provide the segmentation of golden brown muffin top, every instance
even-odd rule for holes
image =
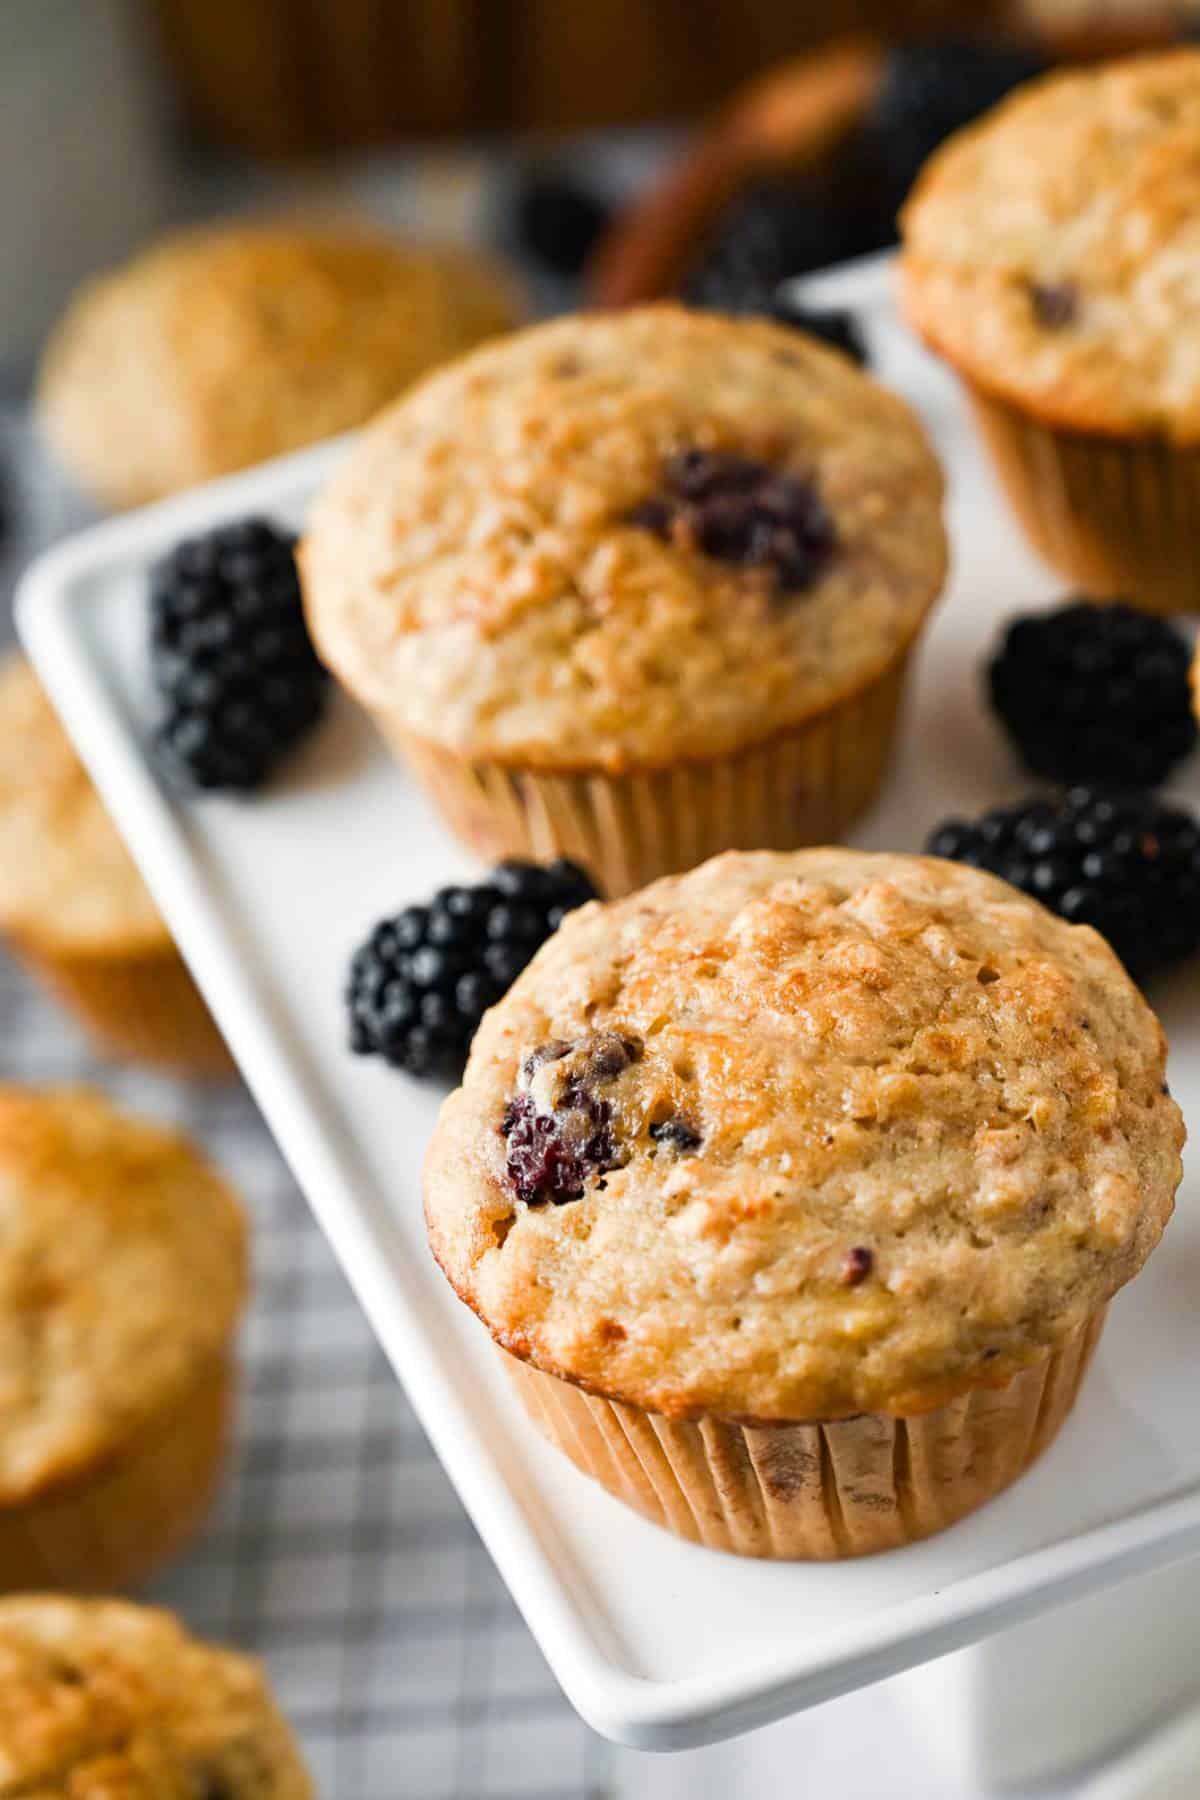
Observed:
[[[1182,1119],[1164,1084],[1165,1043],[1156,1019],[1108,946],[1089,928],[1070,926],[990,874],[935,859],[828,849],[787,853],[730,853],[610,905],[592,904],[571,915],[480,1027],[461,1088],[446,1101],[426,1160],[426,1214],[433,1251],[452,1284],[511,1353],[598,1393],[670,1415],[794,1421],[931,1408],[977,1384],[998,1383],[1082,1324],[1140,1269],[1168,1221],[1181,1171]]]
[[[479,258],[447,247],[403,243],[349,224],[228,223],[175,233],[84,288],[50,338],[39,381],[37,415],[50,441],[82,485],[108,505],[132,506],[328,437],[359,424],[425,371],[514,323],[520,311],[506,278]]]
[[[30,666],[14,652],[0,662],[0,929],[7,929],[51,950],[93,955],[165,952],[172,939],[137,869]]]
[[[278,1712],[262,1673],[249,1658],[193,1640],[170,1614],[125,1603],[33,1595],[0,1599],[0,1800],[188,1800],[311,1800],[314,1791],[289,1727]]]
[[[357,697],[417,737],[517,766],[618,770],[723,754],[791,728],[870,683],[912,639],[941,586],[946,566],[941,470],[905,403],[859,372],[846,357],[787,327],[665,306],[554,321],[488,346],[424,382],[374,423],[316,506],[300,557],[309,621],[322,655]],[[794,531],[817,546],[807,578],[796,577],[786,552]]]
[[[230,1190],[181,1134],[120,1114],[98,1093],[79,1088],[40,1091],[0,1086],[0,1506],[38,1497],[120,1451],[144,1424],[186,1392],[225,1347],[244,1302],[247,1284],[246,1226],[242,1210]]]
[[[903,212],[903,290],[908,313],[927,340],[972,380],[1053,426],[1119,435],[1161,434],[1183,444],[1200,442],[1200,342],[1194,325],[1200,310],[1200,49],[1179,49],[1050,75],[1030,84],[945,144],[930,160]]]

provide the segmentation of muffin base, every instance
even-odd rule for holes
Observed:
[[[1092,597],[1122,597],[1142,610],[1165,615],[1200,610],[1200,451],[1187,451],[1153,439],[1124,441],[1051,429],[967,382],[967,390],[975,416],[1014,511],[1035,549]]]
[[[525,1411],[546,1438],[617,1498],[681,1538],[738,1554],[777,1560],[837,1560],[896,1548],[931,1535],[961,1520],[1014,1481],[1051,1442],[1069,1413],[1104,1325],[1103,1308],[1083,1328],[1000,1388],[979,1388],[934,1411],[906,1418],[872,1414],[819,1423],[748,1426],[714,1417],[686,1423],[595,1396],[500,1351]]]
[[[111,1591],[135,1584],[179,1550],[201,1525],[213,1498],[223,1466],[232,1424],[235,1377],[232,1357],[222,1356],[206,1369],[186,1395],[104,1463],[28,1503],[0,1509],[0,1592],[39,1590]]]
[[[101,1055],[151,1064],[174,1074],[215,1078],[232,1077],[237,1068],[182,958],[172,947],[123,955],[74,954],[47,947],[29,934],[9,931],[7,940],[25,965],[48,986],[81,1023]]]
[[[828,711],[752,749],[707,760],[683,761],[657,769],[616,774],[542,771],[467,758],[411,735],[385,716],[376,719],[387,741],[411,766],[454,834],[488,861],[510,856],[547,860],[565,855],[585,866],[609,898],[633,891],[659,876],[685,870],[726,849],[786,849],[837,841],[876,796],[882,781],[902,699],[910,654],[908,649],[875,682]]]

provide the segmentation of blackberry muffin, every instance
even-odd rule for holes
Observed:
[[[357,426],[426,370],[515,323],[520,310],[506,277],[476,257],[446,247],[400,243],[363,226],[275,221],[211,226],[174,233],[84,288],[50,337],[38,382],[37,413],[46,438],[81,486],[105,506],[131,507]]]
[[[206,1513],[223,1461],[235,1387],[231,1343],[247,1289],[246,1227],[239,1203],[183,1136],[117,1113],[100,1095],[83,1089],[40,1091],[0,1086],[0,1211],[5,1221],[0,1260],[0,1591],[41,1587],[100,1591],[134,1582],[184,1543]]]
[[[30,666],[12,653],[0,665],[0,935],[20,960],[78,1017],[102,1054],[138,1059],[184,1075],[224,1075],[234,1071],[229,1053],[133,862]]]
[[[166,1612],[124,1603],[32,1594],[0,1601],[0,1776],[5,1794],[37,1796],[37,1800],[228,1800],[312,1800],[314,1790],[293,1734],[279,1711],[260,1667],[245,1656],[195,1640]]]
[[[426,1160],[425,1201],[431,1248],[451,1284],[493,1334],[530,1416],[584,1471],[659,1524],[712,1547],[773,1558],[839,1558],[900,1545],[949,1526],[1006,1486],[1049,1444],[1070,1411],[1114,1293],[1138,1272],[1168,1221],[1181,1171],[1182,1119],[1164,1084],[1165,1044],[1157,1021],[1101,937],[1067,924],[989,874],[934,859],[823,849],[794,854],[729,854],[612,905],[591,904],[570,916],[479,1029],[462,1086],[446,1101]]]
[[[422,779],[454,831],[489,858],[570,856],[614,894],[728,847],[782,847],[839,836],[873,798],[885,768],[911,650],[946,573],[941,470],[910,411],[840,355],[798,332],[761,320],[720,318],[671,305],[551,322],[485,348],[425,382],[376,421],[317,504],[299,554],[307,613],[318,652]]]
[[[1030,85],[934,154],[903,214],[903,290],[908,314],[923,336],[960,374],[1005,485],[1034,547],[1092,593],[1125,595],[1147,610],[1169,612],[1200,608],[1200,361],[1194,351],[1200,285],[1200,49],[1186,48],[1053,75]]]

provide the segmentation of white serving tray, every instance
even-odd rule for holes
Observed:
[[[1200,1227],[1195,1179],[1186,1185],[1163,1249],[1117,1306],[1082,1401],[1056,1446],[1031,1474],[969,1521],[922,1545],[854,1563],[825,1566],[755,1564],[677,1542],[623,1508],[542,1443],[516,1410],[483,1329],[453,1298],[426,1251],[418,1172],[440,1094],[345,1051],[341,992],[348,953],[378,916],[472,869],[351,705],[343,701],[282,782],[257,799],[179,803],[161,787],[144,752],[148,702],[144,576],[148,561],[182,535],[257,509],[298,524],[311,494],[345,451],[337,444],[305,453],[89,531],[50,554],[28,575],[18,603],[22,636],[160,901],[284,1152],[339,1255],[443,1462],[571,1701],[597,1730],[647,1749],[691,1745],[739,1732],[955,1648],[1054,1604],[1200,1549]],[[1018,540],[978,452],[952,383],[910,340],[893,315],[887,266],[877,260],[822,277],[812,288],[823,302],[854,305],[867,322],[879,374],[909,395],[926,418],[948,468],[956,573],[923,653],[893,782],[856,842],[912,850],[939,817],[1020,794],[1025,785],[980,699],[979,660],[1000,619],[1060,591]],[[1172,1080],[1184,1110],[1200,1120],[1200,969],[1194,968],[1157,991],[1172,1040]]]

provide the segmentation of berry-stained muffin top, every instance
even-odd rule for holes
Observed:
[[[195,1641],[168,1613],[120,1602],[26,1595],[0,1599],[0,1794],[48,1800],[193,1800],[311,1800],[313,1788],[290,1730],[277,1709],[261,1672],[251,1659]]]
[[[39,377],[37,411],[48,439],[83,486],[110,505],[134,505],[317,441],[359,424],[427,370],[514,323],[520,310],[505,278],[481,260],[442,246],[399,243],[385,235],[346,224],[277,221],[210,226],[173,233],[123,266],[87,284],[52,334]]]
[[[14,653],[0,665],[0,926],[49,949],[99,955],[108,952],[162,954],[170,947],[170,936],[136,867],[30,666]]]
[[[783,326],[662,307],[551,322],[487,347],[426,381],[376,422],[317,505],[300,555],[307,610],[318,649],[350,689],[403,733],[522,767],[619,770],[729,752],[790,728],[871,682],[912,638],[944,579],[941,473],[908,408],[834,352]]]
[[[0,1504],[13,1504],[44,1495],[123,1447],[153,1415],[187,1393],[223,1353],[246,1293],[246,1229],[240,1206],[225,1185],[182,1135],[118,1113],[101,1095],[84,1089],[37,1090],[0,1086]]]
[[[791,1421],[932,1408],[982,1380],[998,1382],[1077,1328],[1143,1265],[1169,1218],[1181,1169],[1182,1119],[1164,1084],[1165,1044],[1156,1020],[1102,938],[1066,924],[991,875],[935,859],[816,849],[789,854],[729,854],[607,906],[594,903],[571,915],[479,1029],[462,1087],[446,1101],[427,1159],[425,1192],[431,1247],[452,1284],[506,1349],[553,1374],[660,1413]]]
[[[1035,82],[951,140],[931,159],[902,215],[904,296],[909,315],[928,340],[973,380],[1056,427],[1109,434],[1162,434],[1182,444],[1200,442],[1200,355],[1194,322],[1200,310],[1200,49],[1183,49],[1055,74]]]

